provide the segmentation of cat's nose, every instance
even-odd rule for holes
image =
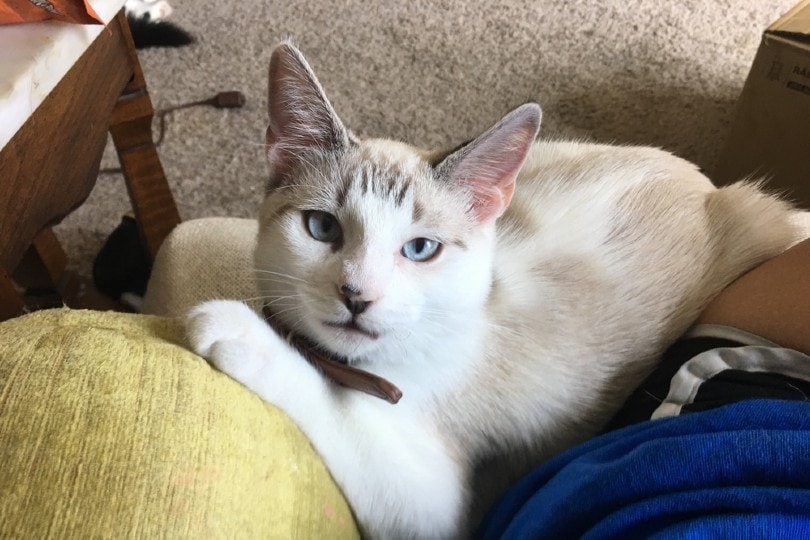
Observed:
[[[364,312],[371,302],[367,301],[347,299],[344,300],[344,303],[351,314],[355,316],[360,314]]]
[[[371,301],[363,300],[362,297],[362,291],[355,287],[349,284],[345,284],[340,287],[341,296],[342,294],[344,304],[350,313],[354,316],[358,315],[364,312],[371,303]]]

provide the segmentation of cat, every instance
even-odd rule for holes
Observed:
[[[165,20],[173,13],[173,9],[167,0],[126,0],[124,4],[125,13],[136,48],[141,49],[152,47],[180,47],[193,43],[194,39],[190,34],[178,26]]]
[[[145,244],[141,238],[137,223],[133,214],[129,213],[123,216],[120,223],[107,238],[93,261],[92,272],[93,286],[101,293],[120,302],[126,307],[140,313],[146,288],[152,269],[151,259]]]
[[[189,346],[218,369],[287,413],[311,440],[351,505],[363,533],[374,538],[449,538],[467,535],[485,507],[508,482],[554,454],[597,434],[664,351],[692,322],[715,294],[745,271],[786,249],[801,237],[796,210],[747,182],[717,189],[694,165],[659,149],[574,142],[537,141],[542,112],[536,103],[522,104],[474,140],[451,152],[429,152],[392,140],[358,138],[340,120],[303,55],[291,42],[280,43],[270,61],[269,121],[266,137],[270,178],[261,208],[255,261],[258,286],[273,320],[354,366],[384,377],[403,390],[397,405],[330,382],[254,312],[237,300],[213,300],[192,308],[185,321]],[[487,476],[501,482],[495,487],[480,487]]]

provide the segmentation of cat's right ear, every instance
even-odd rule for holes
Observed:
[[[267,145],[266,149],[271,171],[271,183],[281,181],[289,177],[302,162],[306,162],[313,152],[334,152],[349,145],[349,134],[332,107],[314,73],[299,50],[289,42],[285,42],[276,47],[270,60],[268,98],[269,120],[266,136]]]

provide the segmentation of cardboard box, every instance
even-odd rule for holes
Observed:
[[[803,0],[766,30],[739,100],[730,135],[721,154],[712,177],[717,184],[723,185],[749,176],[766,177],[768,188],[784,193],[804,208],[810,208],[810,0]]]

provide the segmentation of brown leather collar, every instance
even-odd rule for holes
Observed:
[[[385,379],[363,370],[348,365],[345,360],[329,354],[320,349],[305,338],[281,327],[272,312],[265,305],[263,312],[266,322],[283,338],[300,352],[304,358],[317,368],[327,377],[338,384],[350,388],[358,390],[396,404],[402,396],[401,390]]]

